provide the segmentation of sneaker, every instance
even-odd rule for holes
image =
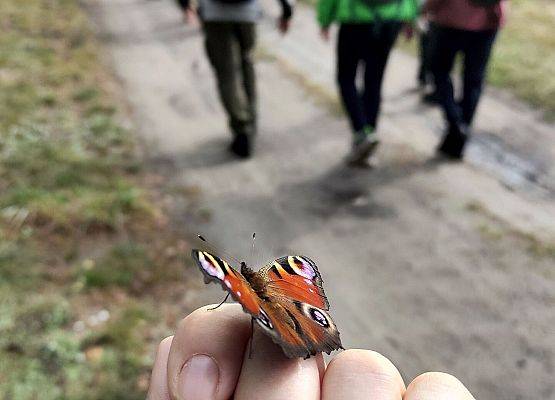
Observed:
[[[244,134],[236,134],[230,146],[230,151],[236,155],[241,158],[250,158],[252,150],[252,145],[251,140],[248,135]]]
[[[374,130],[370,129],[365,129],[362,131],[355,133],[351,150],[348,154],[346,158],[347,163],[352,166],[369,166],[368,160],[374,152],[379,144],[379,140]]]
[[[456,160],[460,160],[463,158],[465,146],[468,138],[467,130],[462,127],[454,126],[450,126],[447,133],[444,136],[437,150],[440,154],[451,159]]]

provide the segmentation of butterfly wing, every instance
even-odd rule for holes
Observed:
[[[230,267],[228,263],[220,258],[205,251],[193,249],[192,256],[205,276],[205,282],[214,281],[221,284],[222,288],[230,293],[235,300],[242,305],[245,311],[257,318],[261,312],[261,300],[241,273]]]
[[[306,256],[286,256],[278,259],[262,269],[258,273],[264,283],[264,291],[268,301],[269,308],[266,312],[274,326],[272,331],[261,325],[283,349],[289,357],[309,356],[321,352],[329,353],[336,349],[342,348],[338,330],[328,311],[329,305],[322,286],[323,281],[315,263]],[[297,339],[293,344],[288,340],[291,335]]]
[[[329,304],[324,292],[322,278],[315,263],[309,258],[305,256],[284,256],[267,265],[258,272],[261,275],[264,282],[266,291],[275,296],[282,296],[320,308],[325,310],[329,310]]]
[[[342,347],[337,329],[327,310],[329,305],[323,291],[321,277],[314,263],[306,257],[298,257],[290,261],[286,256],[258,271],[255,278],[264,283],[264,300],[259,296],[242,274],[234,269],[225,261],[205,251],[193,250],[192,255],[205,277],[205,282],[214,281],[220,283],[243,308],[247,312],[252,315],[259,326],[280,346],[288,357],[308,357],[322,351],[329,352]]]
[[[266,314],[269,318],[269,326],[256,320],[261,327],[272,337],[273,341],[281,346],[284,352],[289,358],[298,357],[307,358],[321,352],[329,353],[334,350],[343,348],[340,340],[339,333],[335,324],[327,311],[309,304],[291,300],[283,296],[275,297],[270,296],[268,301],[265,305]]]

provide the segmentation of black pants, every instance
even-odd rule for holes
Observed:
[[[376,127],[381,101],[381,90],[384,72],[391,49],[395,42],[401,28],[401,23],[392,21],[375,24],[344,24],[340,25],[337,49],[337,78],[343,103],[348,113],[353,131],[358,132],[366,126]],[[357,69],[362,62],[364,66],[364,87],[362,91],[358,90],[356,84]]]
[[[436,88],[446,119],[451,127],[458,127],[462,124],[467,126],[471,125],[481,94],[486,73],[486,69],[496,35],[497,30],[477,31],[469,31],[444,27],[434,26],[434,52],[432,66]],[[453,85],[450,75],[456,55],[460,52],[464,55],[463,68],[463,90],[460,102],[455,100]]]
[[[427,31],[420,33],[419,42],[419,61],[420,63],[418,73],[418,82],[422,85],[424,85],[432,82],[433,77],[431,69],[431,65],[433,54],[433,28],[429,27]]]

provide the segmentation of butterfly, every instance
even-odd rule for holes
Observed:
[[[312,260],[304,256],[284,256],[267,265],[255,272],[242,261],[240,268],[240,272],[233,268],[224,260],[208,252],[200,250],[192,250],[192,256],[205,276],[205,283],[212,281],[219,283],[243,308],[272,340],[282,348],[285,355],[290,358],[300,357],[307,358],[321,352],[329,353],[337,349],[343,349],[339,332],[329,313],[329,304],[322,286],[323,281],[316,265]]]

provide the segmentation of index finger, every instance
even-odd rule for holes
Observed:
[[[180,322],[172,343],[168,360],[168,385],[170,397],[175,400],[201,400],[205,399],[226,400],[232,397],[241,368],[245,348],[251,334],[250,317],[242,311],[241,306],[237,304],[224,304],[214,310],[208,310],[211,306],[202,307],[193,312]]]

